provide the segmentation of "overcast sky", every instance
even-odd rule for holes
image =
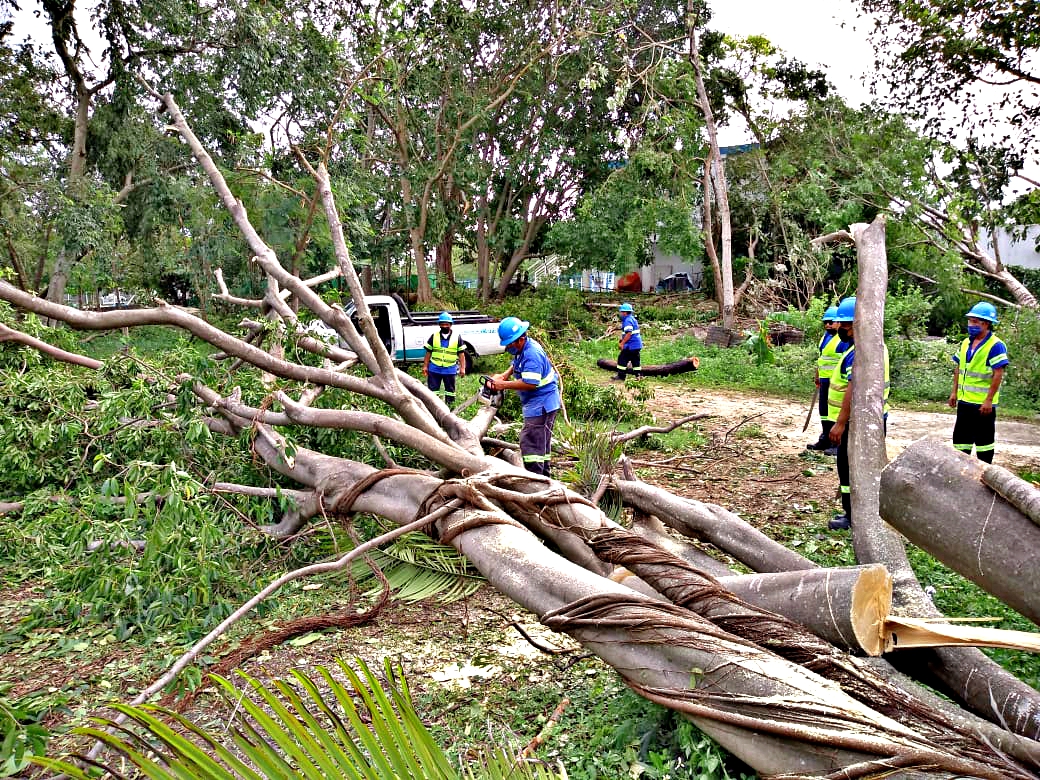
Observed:
[[[763,35],[788,55],[825,71],[841,97],[852,106],[870,101],[869,89],[863,82],[864,75],[873,69],[873,48],[868,41],[869,21],[857,20],[855,4],[850,0],[796,0],[786,3],[781,0],[711,0],[710,5],[713,16],[708,26],[712,29],[735,36]],[[730,128],[722,139],[726,143],[745,141],[744,137],[726,138],[731,134],[742,135],[738,128]]]

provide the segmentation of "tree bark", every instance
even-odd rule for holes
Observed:
[[[732,265],[732,234],[731,217],[723,159],[718,142],[716,124],[709,97],[705,87],[698,43],[697,28],[699,21],[694,0],[687,1],[688,58],[693,68],[699,107],[704,117],[709,146],[708,158],[706,162],[707,178],[711,185],[711,194],[706,189],[704,196],[706,200],[714,195],[720,222],[722,256],[719,263],[722,288],[716,290],[723,327],[732,328],[735,321],[735,310]]]
[[[981,481],[988,464],[957,452],[945,443],[924,439],[911,445],[885,469],[882,478],[881,513],[885,520],[915,544],[1034,622],[1040,625],[1040,567],[1037,563],[1037,552],[1040,548],[1040,527]]]

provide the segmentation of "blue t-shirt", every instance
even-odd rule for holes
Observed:
[[[523,350],[514,357],[512,364],[513,378],[538,386],[532,390],[519,391],[524,417],[533,417],[557,410],[562,406],[556,372],[542,347],[531,338],[527,338]]]
[[[639,325],[634,315],[630,314],[626,314],[622,321],[621,325],[623,333],[633,333],[634,335],[628,340],[624,346],[625,349],[641,349],[642,343],[640,332]]]

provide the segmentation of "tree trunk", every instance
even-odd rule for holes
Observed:
[[[857,343],[856,369],[851,389],[853,402],[849,450],[853,513],[853,543],[858,563],[883,563],[893,575],[894,589],[893,599],[897,610],[912,617],[943,618],[924,591],[911,568],[902,538],[880,518],[880,470],[886,457],[880,420],[883,377],[883,316],[887,274],[883,216],[879,216],[871,226],[853,225],[859,265],[855,331]],[[948,647],[894,654],[892,662],[919,678],[929,677],[932,684],[958,699],[976,713],[1019,734],[1035,739],[1040,735],[1040,693],[1026,685],[976,649]]]
[[[687,9],[688,42],[689,46],[688,56],[694,72],[699,107],[704,117],[709,146],[709,154],[706,166],[719,217],[721,229],[720,239],[722,255],[719,263],[722,287],[716,290],[723,327],[732,329],[735,319],[734,292],[732,266],[732,231],[728,192],[723,160],[718,142],[716,125],[708,94],[705,87],[697,37],[697,19],[694,0],[688,0]],[[703,197],[711,197],[706,190]]]
[[[882,476],[881,514],[887,522],[914,543],[965,577],[999,598],[1035,623],[1040,624],[1040,570],[1036,554],[1040,547],[1040,527],[983,483],[982,478],[988,464],[958,452],[945,443],[925,439],[912,444],[886,468]]]

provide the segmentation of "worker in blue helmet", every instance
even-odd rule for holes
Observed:
[[[628,374],[637,379],[641,377],[641,356],[642,342],[639,325],[634,314],[634,309],[630,303],[622,303],[618,310],[622,332],[619,342],[619,353],[617,361],[617,373],[612,379],[616,381],[625,381]]]
[[[444,401],[449,408],[454,407],[456,396],[456,378],[465,376],[465,347],[457,333],[453,332],[453,318],[449,312],[443,310],[438,318],[438,330],[431,334],[425,345],[423,372],[427,379],[427,386],[435,392],[439,392],[443,386]]]
[[[850,529],[852,524],[851,485],[848,452],[848,427],[852,411],[852,390],[855,343],[854,321],[856,304],[856,297],[841,300],[833,319],[838,325],[838,337],[848,345],[831,374],[828,393],[829,414],[834,421],[828,436],[837,447],[837,468],[839,480],[839,489],[843,512],[829,521],[828,526],[831,530]],[[890,365],[888,347],[883,345],[884,363],[883,369],[884,381],[881,403],[883,427],[887,434],[887,419],[890,408],[888,401],[890,390]]]
[[[829,414],[828,395],[830,377],[842,354],[849,346],[838,336],[838,323],[834,320],[838,310],[838,306],[829,306],[823,316],[824,333],[819,344],[819,352],[814,381],[818,391],[818,408],[822,429],[818,440],[806,446],[808,450],[822,451],[827,455],[837,456],[837,449],[828,437],[835,419]]]
[[[551,440],[556,416],[562,404],[557,373],[543,348],[528,335],[529,323],[513,316],[504,318],[498,328],[499,342],[513,358],[511,366],[504,372],[490,377],[490,390],[514,390],[519,392],[524,421],[520,436],[521,456],[526,470],[549,477],[550,473]]]
[[[993,334],[993,326],[998,323],[997,311],[991,303],[978,302],[966,313],[968,336],[951,358],[955,365],[953,376],[953,389],[947,403],[957,411],[952,440],[955,449],[970,455],[974,445],[977,458],[987,463],[992,463],[995,451],[995,426],[1000,387],[1009,359],[1005,344]]]

